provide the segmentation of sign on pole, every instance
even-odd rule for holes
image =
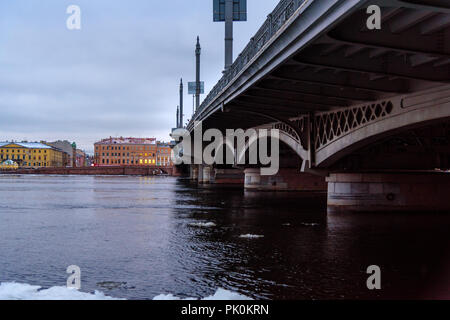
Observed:
[[[233,0],[233,21],[247,21],[247,0]],[[225,21],[225,4],[226,0],[213,0],[213,22],[221,22]]]
[[[196,91],[196,82],[188,82],[188,94],[193,94],[194,96],[197,92]],[[204,94],[204,83],[202,80],[200,83],[200,94]]]

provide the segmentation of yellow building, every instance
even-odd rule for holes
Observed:
[[[64,158],[63,151],[41,143],[36,143],[0,142],[0,162],[3,162],[7,160],[12,160],[20,167],[28,168],[47,167],[63,167],[64,163],[63,158]]]

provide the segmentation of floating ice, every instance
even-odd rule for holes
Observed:
[[[316,223],[302,223],[303,226],[317,226],[320,224]]]
[[[0,300],[116,300],[118,299],[107,296],[102,292],[96,291],[93,293],[85,293],[72,288],[55,286],[48,289],[43,289],[39,286],[27,284],[9,282],[0,284]]]
[[[201,299],[191,298],[185,298],[183,299],[175,296],[171,294],[164,295],[164,294],[159,295],[153,298],[153,300],[252,300],[252,299],[246,296],[227,290],[220,288],[216,291],[216,293],[210,296]]]
[[[262,238],[265,236],[261,235],[247,234],[242,235],[238,236],[241,238],[254,239],[258,238]]]
[[[189,226],[193,227],[204,228],[208,228],[215,227],[216,225],[215,223],[211,222],[200,222],[196,223],[190,223]]]

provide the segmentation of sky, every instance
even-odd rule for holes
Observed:
[[[201,80],[205,81],[205,93],[209,92],[220,78],[224,65],[224,23],[212,22],[212,0],[126,0],[15,0],[11,1],[0,1],[0,141],[42,141],[67,140],[76,142],[78,146],[88,152],[92,152],[94,142],[112,136],[154,137],[163,141],[170,141],[169,133],[176,124],[176,108],[179,103],[179,82],[182,77],[185,84],[185,119],[189,119],[192,112],[192,96],[187,95],[187,82],[195,80],[195,50],[196,36],[200,36],[202,51]],[[234,58],[240,53],[279,1],[275,0],[248,0],[248,21],[234,23]],[[69,30],[65,24],[70,15],[65,12],[70,5],[78,5],[81,10],[81,30]]]

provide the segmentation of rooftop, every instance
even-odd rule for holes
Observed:
[[[104,139],[100,141],[95,143],[96,144],[134,144],[151,145],[155,145],[156,143],[156,138],[136,138],[130,137],[126,138],[122,137],[117,138],[109,137],[111,138]]]
[[[34,149],[52,149],[52,147],[41,143],[35,142],[0,142],[0,147],[6,146],[11,144],[18,145],[25,148]]]

